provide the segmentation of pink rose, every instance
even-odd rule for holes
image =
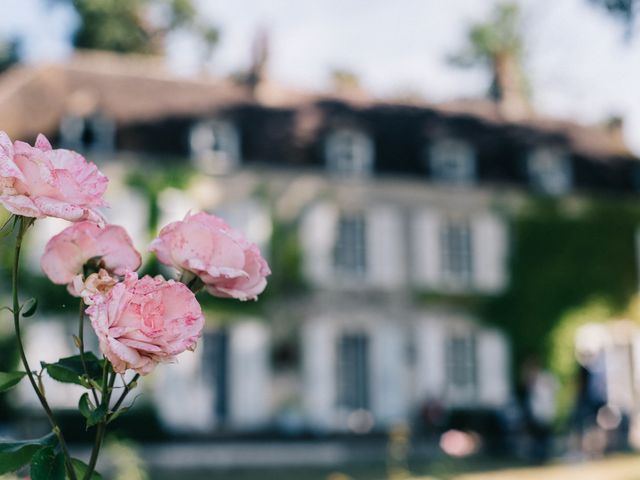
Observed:
[[[48,140],[40,133],[34,147],[20,141],[12,143],[6,132],[0,131],[0,203],[13,214],[37,218],[49,216],[61,218],[72,221],[87,219],[102,223],[103,218],[96,208],[107,205],[103,199],[108,180],[93,163],[88,163],[80,154],[67,150],[59,149],[53,150]]]
[[[138,279],[137,274],[130,271],[126,276],[124,281],[114,286],[101,303],[88,307],[87,312],[99,340],[101,351],[113,365],[114,371],[123,373],[130,368],[143,375],[150,373],[157,363],[171,361],[177,355],[186,350],[194,350],[204,324],[204,319],[200,306],[192,292],[183,284],[172,280],[168,281],[159,276],[154,278],[148,276]]]
[[[267,282],[266,278],[271,272],[267,263],[261,255],[257,246],[247,240],[239,233],[231,228],[221,218],[205,213],[189,214],[181,221],[171,223],[162,229],[158,237],[150,244],[150,250],[155,253],[161,263],[198,276],[212,295],[220,297],[231,297],[243,300],[255,299],[265,289]]]
[[[123,275],[128,271],[137,270],[141,263],[140,255],[133,245],[130,237],[124,228],[114,225],[106,225],[103,229],[91,221],[82,221],[71,225],[50,239],[46,246],[45,251],[41,259],[41,267],[45,274],[53,283],[69,285],[68,289],[72,295],[79,296],[72,282],[77,275],[83,275],[83,267],[91,259],[95,257],[102,257],[98,265],[111,274]]]
[[[68,290],[73,296],[82,298],[86,305],[91,305],[102,302],[110,290],[118,283],[119,279],[111,275],[104,269],[100,269],[99,272],[90,274],[86,279],[82,274],[76,275],[73,280],[68,286]]]

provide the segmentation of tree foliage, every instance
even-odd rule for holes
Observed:
[[[14,64],[18,62],[19,58],[18,49],[19,51],[19,40],[15,38],[14,39],[4,40],[0,40],[0,73],[7,69]]]
[[[603,8],[613,16],[620,20],[626,27],[626,35],[628,39],[632,36],[634,24],[636,20],[638,11],[640,7],[640,2],[637,0],[589,0],[589,2]]]
[[[164,41],[168,33],[179,30],[189,31],[195,34],[211,49],[216,44],[219,36],[217,28],[201,21],[192,0],[56,0],[72,4],[79,17],[80,24],[73,37],[73,45],[78,48],[107,50],[124,53],[161,53],[164,48]]]
[[[467,43],[461,52],[452,56],[450,60],[456,65],[467,66],[479,63],[492,64],[496,57],[507,54],[521,60],[524,50],[524,42],[522,36],[521,16],[519,6],[514,3],[499,3],[495,8],[489,20],[471,25],[468,32]]]

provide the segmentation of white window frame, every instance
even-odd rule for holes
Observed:
[[[561,195],[567,193],[571,190],[573,182],[573,173],[570,158],[566,151],[558,147],[543,146],[536,148],[529,152],[527,159],[527,171],[530,185],[537,192],[549,195]]]
[[[355,128],[341,128],[333,131],[328,134],[325,142],[325,159],[327,168],[331,173],[356,177],[359,176],[367,176],[372,173],[374,164],[374,147],[371,138],[364,132]]]
[[[196,167],[202,172],[213,175],[227,173],[238,167],[240,163],[240,137],[237,127],[230,121],[219,119],[198,122],[192,126],[189,137],[189,142],[192,160]]]
[[[434,142],[428,147],[427,158],[429,168],[430,176],[435,182],[444,184],[455,185],[467,185],[475,182],[476,172],[476,157],[473,147],[467,142],[459,139],[451,138],[444,138]]]

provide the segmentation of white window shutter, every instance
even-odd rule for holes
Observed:
[[[269,386],[270,382],[269,359],[269,333],[267,328],[263,323],[256,321],[242,321],[232,326],[229,333],[230,337],[230,357],[229,361],[230,381],[230,418],[234,427],[238,429],[256,429],[264,426],[268,421],[271,411]]]
[[[335,206],[324,202],[313,205],[303,217],[301,227],[301,240],[304,258],[303,264],[306,278],[316,285],[329,285],[333,279],[333,250],[336,240],[338,212]]]
[[[202,370],[204,348],[201,344],[194,352],[186,352],[179,357],[179,361],[163,368],[157,369],[154,373],[153,396],[160,420],[165,428],[175,433],[191,433],[195,432],[208,433],[216,426],[217,420],[213,408],[216,392],[209,379],[204,376]],[[205,342],[208,338],[203,338],[200,342]]]
[[[396,208],[389,206],[377,206],[367,212],[366,218],[367,224],[365,229],[366,237],[367,278],[370,284],[376,287],[387,288],[398,288],[404,284],[405,272],[403,226],[401,212]]]
[[[329,430],[334,427],[336,412],[335,404],[336,400],[336,334],[334,326],[325,318],[319,318],[302,325],[302,343],[304,390],[304,402],[306,414],[311,427],[320,431]]]
[[[416,402],[418,407],[428,400],[441,400],[445,392],[446,382],[446,332],[444,320],[436,318],[424,318],[417,322],[413,338],[415,354],[415,369],[414,373]]]
[[[473,255],[474,287],[480,291],[491,292],[499,291],[505,287],[507,280],[507,260],[508,242],[506,226],[503,220],[495,214],[489,213],[483,213],[472,219]]]
[[[408,413],[408,378],[406,340],[403,327],[395,323],[387,322],[376,325],[373,333],[371,357],[370,355],[372,380],[372,408],[377,425],[390,426],[399,421],[406,420]]]
[[[505,405],[509,401],[510,395],[510,367],[509,350],[506,338],[499,332],[495,330],[481,330],[477,335],[477,343],[476,352],[478,365],[477,374],[478,397],[481,406],[498,408]]]
[[[422,209],[413,216],[412,227],[412,257],[413,279],[418,287],[430,289],[439,287],[441,282],[441,256],[440,233],[441,219],[439,213],[432,209]]]

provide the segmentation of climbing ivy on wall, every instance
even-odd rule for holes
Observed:
[[[511,220],[510,284],[504,294],[488,301],[483,313],[486,321],[502,328],[511,338],[514,363],[514,374],[524,358],[532,354],[540,355],[553,368],[550,352],[550,335],[570,310],[586,305],[595,297],[613,312],[624,311],[638,285],[635,246],[635,232],[640,223],[640,202],[635,200],[602,198],[586,200],[534,200]]]

